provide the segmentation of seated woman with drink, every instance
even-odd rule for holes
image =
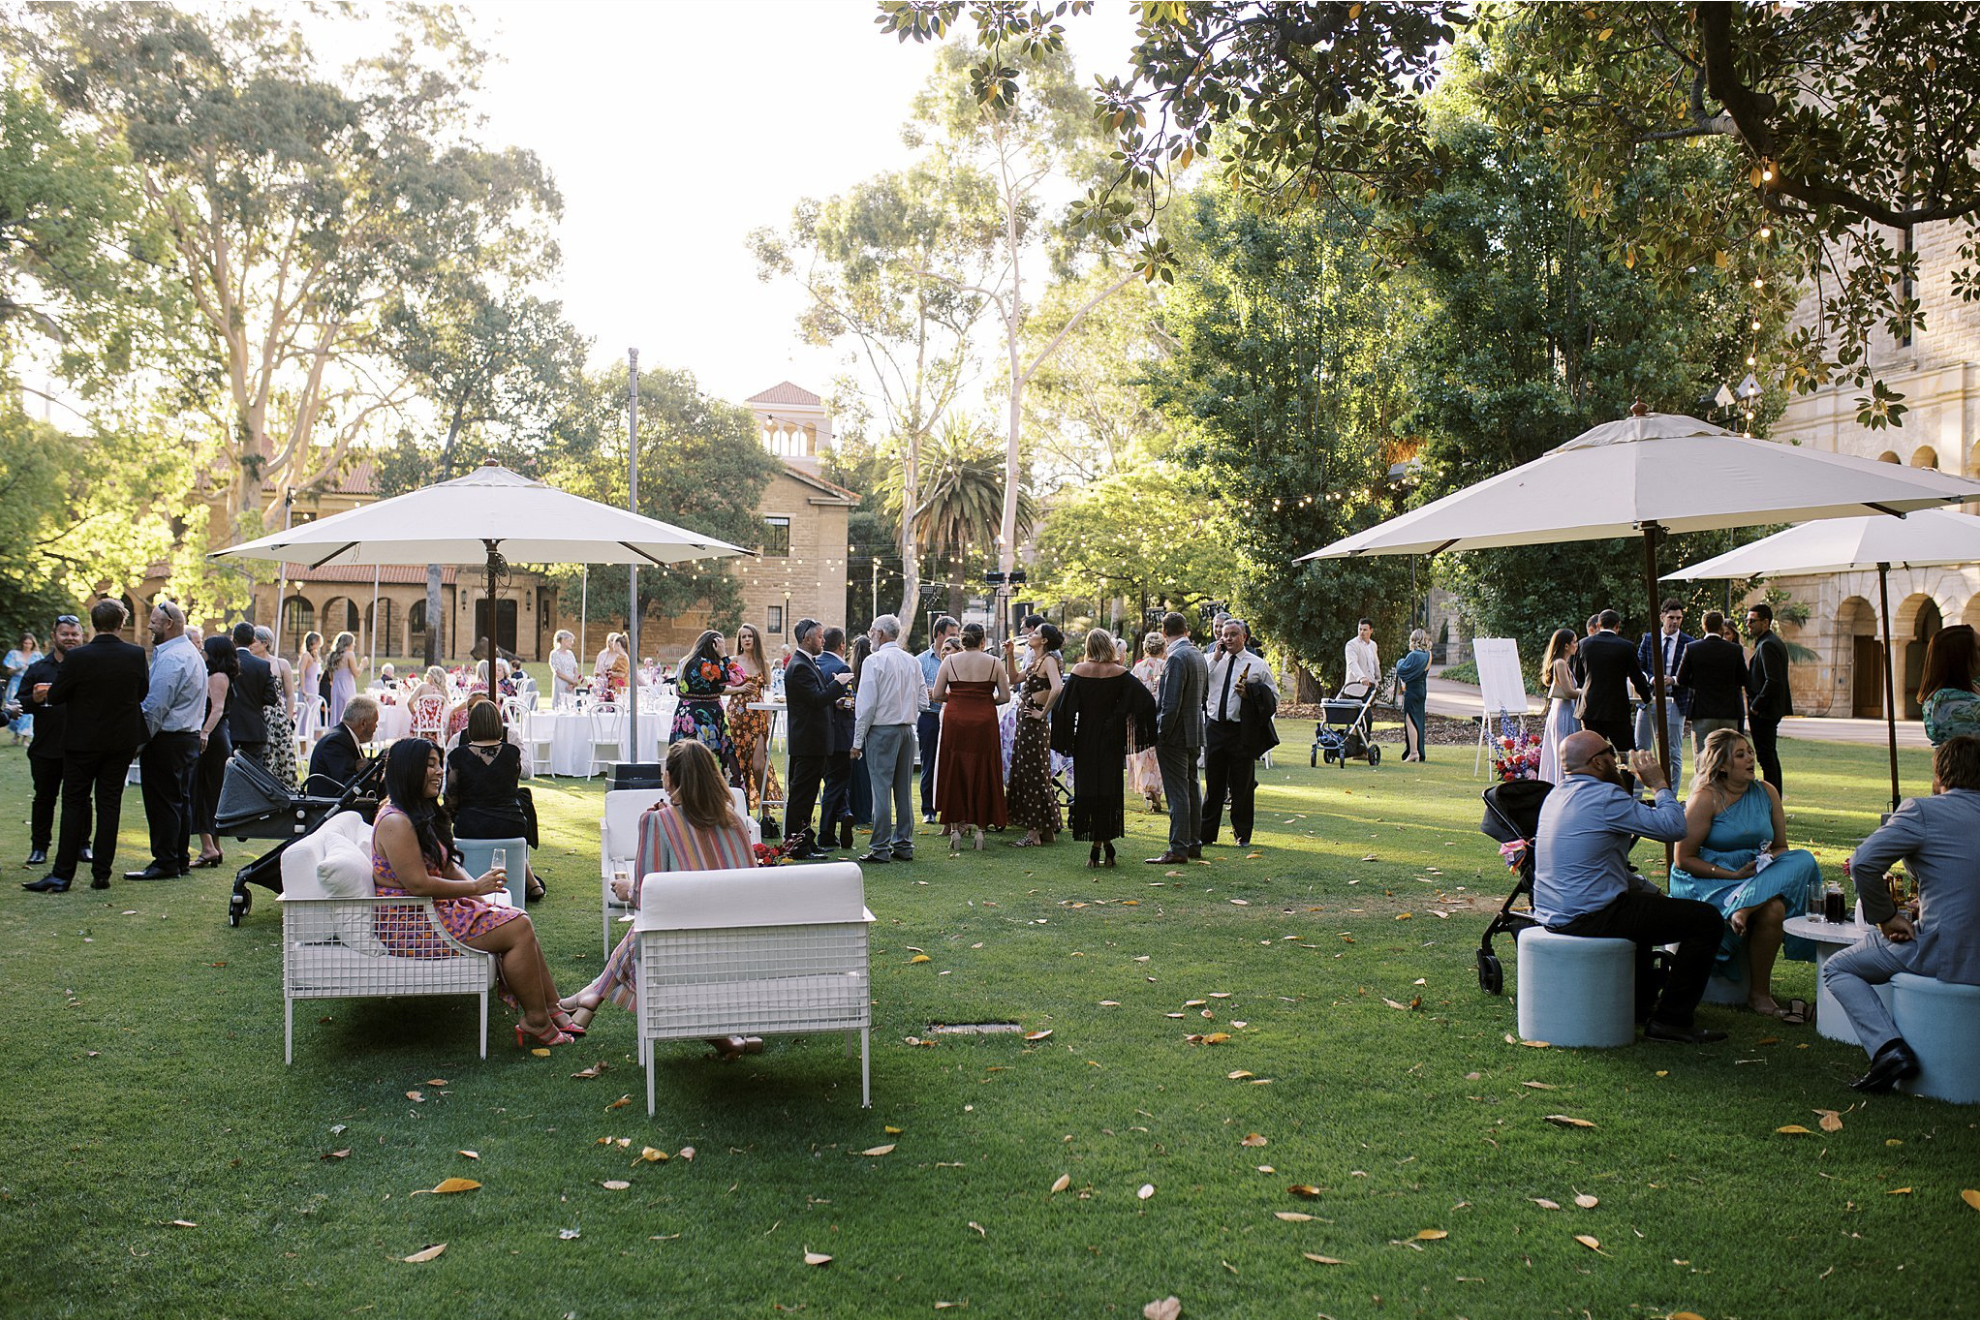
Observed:
[[[640,817],[638,850],[631,875],[614,876],[612,887],[616,898],[639,908],[641,878],[653,872],[725,870],[755,867],[756,861],[746,822],[738,816],[723,771],[713,752],[699,740],[685,739],[669,746],[662,766],[662,784],[667,796]],[[599,977],[560,1004],[579,1028],[588,1025],[596,1009],[607,999],[630,1011],[637,1011],[638,947],[636,932],[628,931],[611,953]],[[752,1037],[717,1037],[708,1041],[725,1059],[762,1051],[762,1040]]]
[[[373,881],[380,898],[408,895],[432,898],[439,922],[453,939],[495,955],[505,994],[522,1008],[523,1018],[516,1026],[516,1044],[523,1048],[569,1044],[584,1029],[565,1017],[529,916],[516,908],[489,904],[484,897],[507,888],[506,868],[494,868],[476,878],[464,871],[447,812],[438,805],[445,776],[440,748],[423,738],[404,738],[391,745],[386,764],[387,801],[379,809],[373,835]],[[426,924],[393,920],[389,906],[379,920],[378,939],[390,949],[415,956],[445,956],[445,949]]]
[[[1738,730],[1721,728],[1711,733],[1697,762],[1697,773],[1686,806],[1687,835],[1678,845],[1670,885],[1671,897],[1702,900],[1716,906],[1727,919],[1714,973],[1733,981],[1745,980],[1748,1003],[1754,1011],[1797,1024],[1807,1020],[1807,1005],[1797,999],[1784,1010],[1771,995],[1771,971],[1783,947],[1792,960],[1814,961],[1810,942],[1783,934],[1785,918],[1805,914],[1812,886],[1819,881],[1819,867],[1808,850],[1787,848],[1784,812],[1776,789],[1756,776],[1757,762],[1750,740]]]

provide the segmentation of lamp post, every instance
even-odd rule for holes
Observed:
[[[628,649],[629,655],[628,760],[639,760],[638,716],[639,706],[639,636],[640,608],[637,589],[638,565],[632,562],[629,567]],[[628,396],[629,512],[637,513],[638,456],[637,427],[639,393],[637,372],[638,350],[631,347],[628,351]]]

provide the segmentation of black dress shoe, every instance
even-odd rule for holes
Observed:
[[[23,863],[24,868],[32,869],[47,864],[47,855],[45,850],[37,848],[32,850]]]
[[[1240,848],[1250,848],[1250,839],[1247,837],[1239,837],[1234,840],[1236,846]]]
[[[90,845],[83,845],[79,854],[79,859],[86,862],[93,861],[93,851]]]
[[[892,862],[891,854],[870,851],[856,859],[859,864],[866,865],[888,864]]]
[[[1727,1032],[1695,1027],[1688,1028],[1675,1026],[1653,1018],[1644,1025],[1644,1039],[1676,1043],[1695,1044],[1710,1043],[1727,1039]]]
[[[148,881],[178,878],[188,873],[176,867],[162,867],[154,863],[140,870],[127,871],[123,873],[125,879],[135,881]]]
[[[92,890],[106,890],[110,888],[110,882],[107,876],[96,875],[92,877],[91,886]]]
[[[1876,1055],[1867,1072],[1848,1083],[1854,1090],[1867,1093],[1887,1093],[1893,1091],[1900,1080],[1916,1076],[1922,1067],[1915,1054],[1901,1037],[1890,1042]]]
[[[22,888],[30,892],[51,893],[63,893],[69,890],[70,882],[53,875],[48,875],[37,881],[23,883]]]
[[[1186,854],[1189,859],[1200,859],[1202,856],[1202,845],[1192,845],[1186,850]]]

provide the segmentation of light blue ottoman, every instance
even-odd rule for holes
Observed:
[[[1893,1015],[1900,1034],[1921,1062],[1921,1073],[1899,1085],[1906,1093],[1931,1097],[1957,1104],[1980,1104],[1980,987],[1944,982],[1908,973],[1897,973],[1891,980]]]
[[[1518,1028],[1521,1038],[1566,1047],[1611,1048],[1635,1042],[1634,999],[1635,944],[1629,940],[1568,936],[1533,926],[1518,933],[1515,984]]]

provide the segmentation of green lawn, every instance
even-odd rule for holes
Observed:
[[[858,1108],[858,1071],[835,1038],[771,1042],[767,1053],[725,1066],[691,1045],[660,1046],[659,1117],[647,1120],[628,1016],[604,1009],[589,1040],[541,1059],[515,1048],[499,1013],[486,1063],[474,1055],[472,1000],[351,1001],[300,1007],[296,1065],[283,1067],[278,905],[263,890],[241,929],[225,925],[225,874],[63,896],[0,893],[0,958],[12,1010],[0,1055],[0,1284],[9,1316],[899,1315],[1134,1316],[1173,1293],[1189,1316],[1937,1316],[1975,1313],[1980,1217],[1959,1195],[1980,1183],[1980,1110],[1849,1092],[1861,1053],[1741,1012],[1703,1010],[1733,1036],[1725,1045],[1576,1052],[1512,1045],[1513,1001],[1478,992],[1472,951],[1510,881],[1483,836],[1468,750],[1444,749],[1432,765],[1308,770],[1302,744],[1264,777],[1255,858],[1227,846],[1176,876],[1138,862],[1159,849],[1161,822],[1136,815],[1119,871],[1087,872],[1080,845],[948,858],[930,835],[916,864],[873,870],[874,1108]],[[599,966],[595,821],[602,786],[537,785],[551,895],[536,915],[559,983],[575,986]],[[1786,743],[1792,833],[1832,867],[1877,816],[1881,751]],[[950,1038],[919,1048],[934,1023],[1011,1020],[1050,1038]],[[0,752],[0,820],[24,820],[27,780],[20,752]],[[129,796],[120,864],[142,862],[142,806]],[[1792,964],[1778,991],[1813,998],[1812,968]],[[484,1184],[458,1196],[410,1196],[455,1175]],[[1906,784],[1925,783],[1924,755],[1906,752]],[[399,1260],[438,1242],[448,1250],[429,1264]],[[677,1154],[665,1164],[633,1161],[645,1145]],[[1841,1110],[1841,1131],[1820,1133],[1819,1109]]]

